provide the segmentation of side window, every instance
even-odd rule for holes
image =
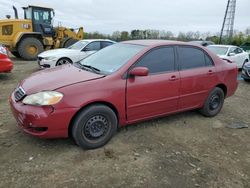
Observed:
[[[204,52],[201,50],[196,48],[190,47],[179,47],[178,51],[179,53],[179,61],[181,70],[190,69],[195,68],[202,67],[206,66],[204,55]]]
[[[243,52],[242,49],[238,48],[236,48],[235,53],[238,54]]]
[[[93,42],[91,43],[85,47],[86,49],[87,47],[88,51],[96,51],[100,50],[101,47],[100,42]]]
[[[206,66],[213,66],[214,64],[212,60],[208,55],[204,53],[205,56]]]
[[[104,48],[108,46],[113,44],[114,43],[110,42],[103,41],[102,43],[101,41],[102,47],[103,48]]]
[[[136,65],[136,67],[146,67],[149,69],[149,73],[151,74],[156,73],[167,72],[176,70],[175,69],[175,63],[174,48],[172,47],[161,47],[163,48],[154,49],[148,53],[144,56],[139,61]]]
[[[236,49],[237,48],[234,47],[230,48],[229,53],[236,53]]]

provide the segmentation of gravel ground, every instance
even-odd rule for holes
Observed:
[[[205,118],[195,111],[182,113],[137,124],[122,128],[106,146],[99,149],[86,151],[76,146],[71,139],[42,140],[28,135],[19,130],[9,108],[8,97],[19,81],[39,69],[36,62],[13,59],[15,67],[11,74],[0,74],[0,164],[0,187],[101,187],[173,187],[177,188],[190,187],[222,187],[233,188],[250,187],[250,128],[240,129],[228,129],[227,125],[238,124],[250,125],[249,113],[250,97],[250,84],[241,80],[236,94],[226,100],[223,108],[220,114],[213,118]]]

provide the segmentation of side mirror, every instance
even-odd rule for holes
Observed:
[[[129,73],[129,75],[134,76],[147,76],[149,72],[148,68],[144,67],[136,67],[132,69]]]
[[[236,54],[232,52],[231,52],[227,55],[230,56],[235,56]]]

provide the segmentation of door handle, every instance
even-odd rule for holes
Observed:
[[[213,74],[213,72],[214,71],[210,70],[208,72],[209,75]]]
[[[174,81],[178,79],[177,78],[175,75],[172,75],[169,79],[170,81]]]

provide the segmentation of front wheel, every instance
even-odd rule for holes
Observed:
[[[102,146],[106,144],[112,137],[115,133],[117,129],[117,126],[118,122],[117,117],[113,110],[108,107],[104,105],[93,105],[88,107],[79,113],[76,117],[73,122],[72,129],[72,134],[73,138],[77,145],[78,145],[83,148],[88,149],[94,149]]]
[[[211,117],[215,116],[220,112],[222,107],[224,103],[224,93],[222,89],[217,87],[215,87],[210,93],[204,104],[204,106],[200,109],[200,113],[203,115],[207,117]]]
[[[69,64],[73,62],[69,59],[67,58],[62,58],[58,60],[56,64],[56,66],[64,65],[65,64]]]

